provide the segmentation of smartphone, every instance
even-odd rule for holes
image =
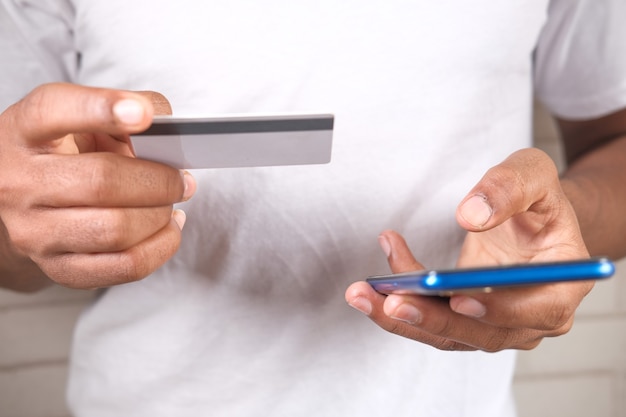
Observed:
[[[505,287],[531,285],[569,281],[598,279],[609,278],[615,273],[615,265],[607,257],[596,257],[589,259],[543,263],[533,263],[461,269],[437,270],[425,270],[396,274],[372,276],[365,280],[377,291],[384,294],[413,294],[447,296],[461,292],[489,292],[498,287]]]
[[[188,117],[156,116],[151,126],[145,131],[131,136],[131,143],[136,157],[166,164],[181,169],[198,169],[252,167],[289,165],[322,164],[330,163],[334,120],[333,114],[274,114],[272,115],[222,115],[214,117]]]

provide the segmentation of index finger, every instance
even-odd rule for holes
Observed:
[[[195,192],[195,182],[189,173],[158,163],[106,152],[95,152],[84,154],[42,154],[35,157],[36,163],[30,164],[29,175],[16,178],[11,186],[16,188],[24,198],[24,202],[32,206],[57,207],[89,206],[102,207],[131,207],[164,206],[187,200]]]

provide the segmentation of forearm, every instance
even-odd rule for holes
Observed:
[[[626,135],[583,155],[571,164],[563,175],[561,183],[576,212],[584,239],[591,255],[606,255],[614,259],[626,256]]]
[[[4,224],[0,220],[0,287],[17,291],[26,292],[33,292],[48,286],[52,283],[38,267],[30,259],[18,256],[12,247]]]

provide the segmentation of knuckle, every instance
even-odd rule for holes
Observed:
[[[545,330],[550,330],[554,331],[566,326],[572,319],[576,309],[570,305],[557,302],[559,301],[554,301],[551,307],[542,315],[543,319],[539,328]]]
[[[148,275],[148,273],[143,266],[143,263],[138,258],[135,251],[127,251],[119,254],[119,261],[118,259],[119,270],[116,277],[116,281],[122,283],[135,282],[140,280]]]
[[[97,216],[93,217],[91,221],[90,227],[93,238],[98,240],[103,247],[103,250],[115,250],[124,249],[126,244],[127,238],[126,228],[124,226],[126,223],[126,217],[125,213],[119,210],[105,210]]]
[[[464,344],[451,339],[439,336],[419,329],[413,326],[397,320],[392,320],[388,322],[377,323],[387,331],[398,336],[421,342],[443,351],[458,351],[477,350],[465,344]]]
[[[143,279],[153,272],[152,263],[147,261],[147,256],[155,256],[155,253],[149,254],[140,246],[136,246],[119,254],[118,264],[120,268],[117,277],[117,282],[135,282]]]
[[[529,351],[534,349],[539,346],[543,339],[543,337],[526,342],[525,342],[515,347],[516,349],[520,350]]]
[[[18,224],[10,228],[5,225],[7,232],[10,244],[15,251],[22,256],[30,257],[35,256],[45,256],[49,251],[50,247],[48,234],[34,232],[32,227]]]
[[[512,334],[513,330],[506,328],[500,328],[493,332],[492,332],[486,342],[482,345],[482,350],[487,352],[494,353],[508,348],[511,346],[512,338]]]
[[[447,317],[438,318],[435,324],[432,328],[432,333],[442,337],[449,337],[453,335],[457,329],[457,324],[451,319]],[[426,322],[425,325],[429,325]]]
[[[424,338],[424,334],[421,330],[414,326],[405,322],[395,319],[390,319],[386,317],[381,317],[373,315],[374,316],[370,316],[372,320],[385,330],[391,333],[408,339],[417,340],[421,340]]]
[[[85,283],[80,278],[84,274],[79,274],[74,271],[71,264],[72,256],[71,254],[60,254],[62,255],[48,256],[34,256],[32,259],[49,278],[56,283],[64,287],[76,289],[81,289],[86,288]]]
[[[122,252],[118,252],[119,259],[117,261],[120,266],[120,280],[127,282],[131,282],[140,280],[146,277],[168,260],[177,251],[180,241],[170,239],[165,241],[143,242]]]
[[[464,351],[469,350],[468,346],[453,340],[442,338],[444,339],[439,339],[431,344],[435,348],[439,350],[446,351]]]
[[[105,153],[99,153],[97,158],[89,158],[89,161],[84,160],[88,167],[88,179],[89,189],[99,201],[107,201],[111,193],[115,191],[116,187],[121,185],[115,180],[119,173],[119,169],[117,161],[112,155]]]
[[[23,254],[36,253],[41,251],[34,250],[32,239],[29,233],[22,229],[18,227],[17,229],[8,231],[10,241],[12,246],[19,252]]]
[[[23,126],[38,125],[42,123],[54,113],[55,107],[59,104],[58,97],[59,91],[65,96],[67,96],[70,88],[77,88],[69,84],[61,83],[47,83],[36,87],[18,103],[19,109],[16,113],[19,121],[24,122]],[[83,109],[85,103],[80,103]]]
[[[483,351],[490,353],[495,353],[507,349],[530,350],[535,348],[540,344],[544,337],[548,336],[546,332],[529,329],[513,329],[505,328],[494,334],[491,338],[482,348]]]
[[[552,330],[549,334],[550,337],[556,337],[564,335],[568,333],[572,329],[573,325],[573,317],[560,327],[559,327]]]
[[[36,87],[27,95],[22,99],[22,102],[27,109],[37,111],[40,105],[46,102],[45,98],[49,95],[50,90],[52,86],[51,84],[44,84]]]
[[[506,207],[517,207],[519,203],[525,201],[527,197],[526,181],[522,173],[517,169],[512,166],[506,164],[502,164],[491,168],[487,172],[485,176],[482,180],[482,188],[489,197],[493,197],[493,190],[506,190],[507,192],[503,193],[499,193],[501,199],[503,199],[502,204]]]
[[[390,321],[383,320],[382,322],[378,321],[375,317],[373,317],[374,321],[379,323],[385,330],[389,332],[400,336],[407,337],[408,333],[406,329],[407,324],[397,320],[388,320]]]
[[[496,188],[509,187],[514,183],[519,188],[523,188],[524,178],[521,176],[519,171],[512,166],[504,164],[500,164],[491,168],[487,171],[487,175],[485,179],[488,185]]]
[[[40,124],[47,109],[47,98],[49,94],[50,86],[48,85],[41,85],[36,87],[18,103],[14,107],[20,108],[14,114],[20,126],[28,126],[23,123],[31,123],[34,125]]]

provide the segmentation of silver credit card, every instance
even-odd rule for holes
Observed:
[[[163,163],[181,169],[226,168],[289,165],[322,164],[330,162],[334,121],[333,114],[291,114],[281,115],[240,116],[240,115],[201,118],[187,117],[156,116],[152,125],[146,131],[130,136],[136,157]]]

